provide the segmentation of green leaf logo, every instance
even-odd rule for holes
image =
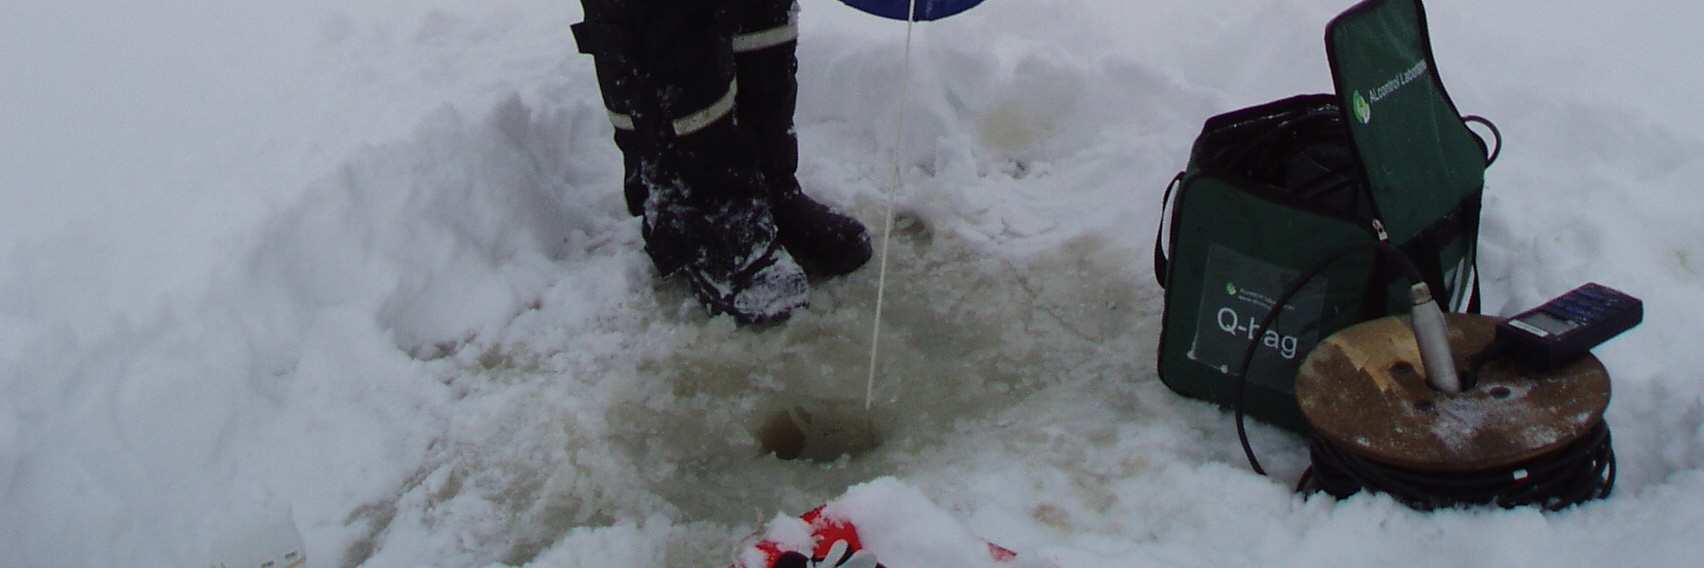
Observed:
[[[1369,101],[1365,98],[1361,92],[1358,91],[1354,93],[1352,104],[1356,117],[1364,124],[1370,123],[1372,112],[1372,107]]]
[[[1237,295],[1238,289],[1234,283],[1227,283],[1225,289],[1228,295],[1233,296]]]

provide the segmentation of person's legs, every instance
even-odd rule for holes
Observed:
[[[738,89],[734,74],[731,40],[732,20],[725,3],[700,1],[681,3],[626,0],[582,0],[587,20],[573,27],[580,50],[594,55],[599,83],[615,131],[616,143],[624,153],[625,189],[630,212],[642,216],[646,249],[662,276],[684,273],[698,298],[714,313],[728,313],[743,322],[779,321],[806,302],[805,276],[777,238],[768,195],[749,135],[735,126],[734,110]]]
[[[794,119],[798,91],[797,26],[798,9],[795,0],[741,0],[737,35],[733,36],[732,44],[740,89],[737,98],[737,124],[750,134],[756,145],[781,241],[806,270],[816,275],[836,275],[848,273],[863,265],[871,256],[869,237],[862,224],[815,201],[803,193],[796,176],[799,158]]]

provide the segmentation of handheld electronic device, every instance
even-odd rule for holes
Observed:
[[[1549,370],[1567,364],[1583,356],[1593,348],[1642,322],[1643,308],[1640,300],[1624,293],[1595,283],[1588,283],[1542,305],[1508,319],[1498,325],[1496,341],[1511,355],[1525,365],[1536,370]]]

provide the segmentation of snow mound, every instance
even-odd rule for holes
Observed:
[[[375,310],[379,325],[393,332],[400,347],[419,354],[430,354],[441,343],[458,341],[470,334],[491,333],[536,302],[553,280],[557,263],[588,241],[595,226],[591,198],[571,183],[578,165],[575,128],[590,129],[596,115],[587,109],[536,112],[514,95],[474,121],[447,107],[426,118],[409,141],[384,145],[362,152],[309,190],[298,205],[273,219],[261,240],[264,244],[247,272],[257,285],[295,296],[287,301],[296,306],[344,305]]]

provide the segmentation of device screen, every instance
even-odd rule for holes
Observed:
[[[1550,336],[1561,335],[1578,327],[1577,323],[1566,320],[1560,319],[1543,312],[1535,312],[1510,323],[1528,331],[1543,336]]]

